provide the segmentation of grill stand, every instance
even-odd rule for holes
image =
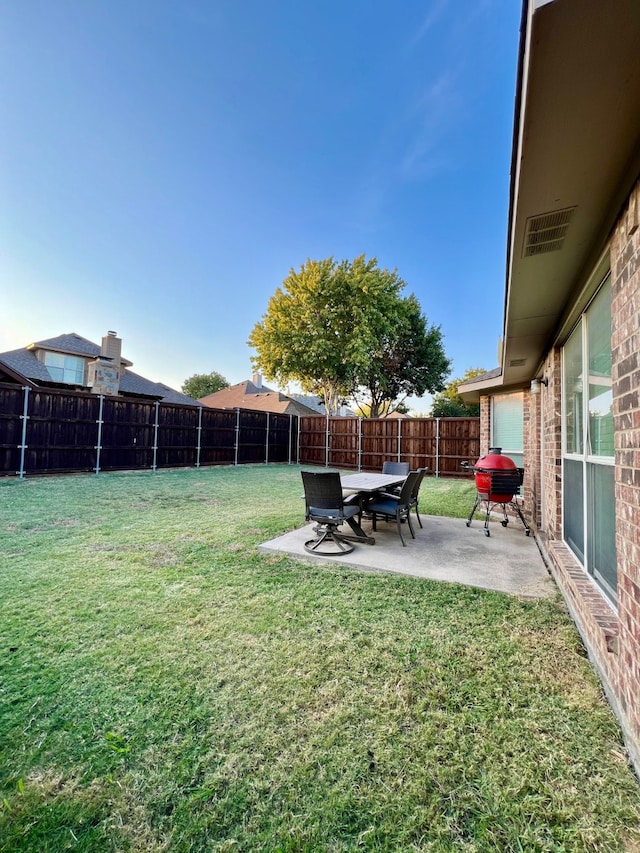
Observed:
[[[503,527],[507,526],[509,522],[507,514],[507,505],[513,508],[522,522],[524,527],[526,536],[530,536],[530,529],[517,502],[513,500],[507,502],[501,501],[491,501],[488,494],[478,493],[476,500],[469,516],[466,522],[466,527],[470,526],[474,514],[481,503],[486,501],[486,513],[484,523],[484,534],[490,537],[489,524],[489,519],[492,508],[500,506],[502,509],[504,517],[500,522]]]
[[[514,495],[518,492],[523,480],[524,469],[502,469],[493,471],[472,466],[467,463],[462,463],[462,467],[475,473],[483,475],[482,482],[486,484],[487,479],[489,479],[488,489],[478,487],[478,477],[476,477],[477,496],[472,509],[466,522],[466,526],[470,527],[474,514],[482,502],[486,503],[486,511],[484,523],[484,536],[490,536],[489,521],[492,508],[502,507],[503,517],[500,523],[503,527],[507,527],[509,520],[507,513],[507,505],[513,509],[523,524],[526,536],[530,536],[530,528],[523,515],[519,505],[514,499]]]

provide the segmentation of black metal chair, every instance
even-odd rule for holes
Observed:
[[[383,461],[382,474],[389,474],[408,475],[410,470],[410,466],[408,462]]]
[[[314,529],[316,537],[305,542],[304,549],[311,553],[336,556],[351,553],[354,549],[352,542],[362,542],[373,545],[376,539],[367,536],[360,526],[361,507],[359,502],[347,503],[343,498],[340,476],[338,472],[315,472],[301,471],[305,495],[305,520],[316,523]],[[346,523],[354,534],[344,534],[337,529]],[[322,544],[332,546],[329,550],[321,549]]]
[[[408,462],[400,462],[387,460],[383,462],[382,473],[385,474],[400,475],[407,476],[410,470],[410,466]],[[399,486],[392,486],[387,490],[389,494],[399,495],[401,488],[400,484]]]
[[[420,475],[415,482],[414,489],[410,499],[410,505],[411,509],[415,509],[416,516],[421,529],[423,526],[419,514],[419,493],[422,481],[428,469],[427,467],[417,469],[417,471]]]
[[[412,536],[415,540],[415,534],[412,526],[410,513],[412,508],[411,499],[418,481],[422,479],[423,474],[417,470],[409,473],[403,484],[399,495],[382,492],[375,495],[366,503],[366,512],[371,514],[373,531],[376,531],[377,515],[383,516],[388,522],[395,518],[399,535],[403,546],[406,547],[401,528],[402,520],[406,521]]]

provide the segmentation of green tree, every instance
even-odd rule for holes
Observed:
[[[387,318],[390,322],[378,330],[365,368],[358,374],[358,384],[367,397],[371,418],[405,410],[404,401],[408,396],[421,396],[427,392],[433,393],[444,388],[444,381],[450,370],[450,362],[445,355],[440,327],[429,325],[415,296],[411,295],[406,298],[400,299],[390,308]]]
[[[195,399],[199,399],[229,386],[230,383],[219,373],[215,371],[208,374],[194,374],[185,381],[182,386],[182,392]]]
[[[363,254],[352,261],[337,262],[332,258],[320,261],[309,260],[297,271],[292,270],[270,300],[265,314],[252,330],[248,342],[258,353],[252,360],[255,369],[261,370],[267,379],[277,381],[282,387],[290,381],[298,381],[305,392],[321,395],[329,412],[336,413],[341,400],[367,392],[370,396],[370,412],[374,417],[401,394],[422,393],[444,387],[439,380],[419,369],[412,380],[411,371],[425,366],[417,358],[433,351],[415,336],[428,331],[415,297],[403,298],[400,293],[406,285],[395,271],[380,270],[376,258],[367,260]],[[439,360],[436,373],[442,366]]]
[[[433,417],[474,417],[479,415],[479,404],[465,404],[458,392],[458,386],[487,372],[484,368],[469,368],[462,377],[452,379],[441,393],[434,396],[431,412]]]
[[[391,409],[390,405],[385,405],[382,411],[379,411],[377,417],[383,417],[387,415],[393,416],[393,414],[409,414],[409,408],[400,402]],[[371,412],[371,404],[367,402],[362,402],[355,405],[354,407],[355,413],[364,418],[368,418],[372,417]]]

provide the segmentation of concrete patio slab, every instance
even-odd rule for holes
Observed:
[[[366,571],[393,573],[455,583],[503,592],[527,598],[551,597],[557,594],[557,587],[542,557],[533,535],[527,537],[520,523],[513,519],[506,529],[497,522],[490,523],[491,537],[484,536],[481,521],[474,521],[468,529],[464,520],[422,515],[423,529],[413,520],[416,538],[412,539],[405,523],[403,533],[407,546],[403,548],[394,523],[378,522],[378,530],[373,534],[370,522],[363,520],[363,530],[375,537],[375,545],[357,544],[353,553],[333,557],[313,555],[304,550],[304,542],[314,537],[313,525],[306,525],[259,546],[259,550],[266,553],[283,553],[296,558],[317,562],[338,563]]]

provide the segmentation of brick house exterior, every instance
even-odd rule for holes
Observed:
[[[499,380],[488,374],[459,387],[463,400],[480,402],[481,452],[488,451],[496,424],[492,422],[495,395],[522,394],[523,455],[525,472],[523,507],[622,727],[631,761],[640,772],[640,50],[640,3],[624,0],[613,5],[604,0],[524,0],[514,130],[503,340]],[[595,55],[606,56],[607,71],[592,60]]]

